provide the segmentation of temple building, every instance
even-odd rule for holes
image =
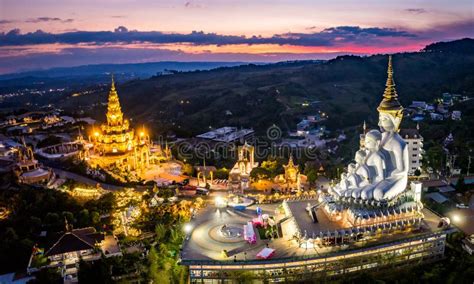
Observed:
[[[229,174],[229,189],[230,189],[237,193],[243,193],[244,190],[249,188],[250,180],[250,174],[253,168],[258,167],[258,162],[255,162],[255,150],[254,146],[250,146],[246,141],[243,146],[238,146],[238,160],[234,166],[231,170]]]
[[[275,177],[275,182],[281,184],[285,187],[289,189],[293,189],[300,190],[302,189],[303,184],[306,184],[307,180],[306,176],[300,173],[299,166],[294,164],[293,156],[291,154],[289,159],[288,164],[283,166],[284,170],[284,174],[279,175]]]
[[[46,184],[52,180],[54,176],[54,172],[49,168],[45,168],[35,159],[34,154],[32,148],[26,145],[23,140],[23,145],[17,148],[17,162],[14,171],[19,183],[30,184],[30,185],[37,184]]]
[[[114,164],[119,167],[129,170],[144,170],[150,163],[150,139],[144,128],[140,129],[137,134],[130,126],[129,120],[124,118],[121,108],[117,91],[112,77],[111,89],[109,93],[106,117],[106,122],[101,125],[99,129],[94,129],[90,139],[93,144],[93,154],[89,160],[91,164],[95,164],[104,167]],[[93,159],[95,155],[98,159]]]
[[[269,205],[265,208],[239,205],[239,213],[220,210],[217,219],[211,209],[206,217],[197,216],[193,221],[195,227],[182,246],[181,264],[189,266],[190,283],[216,283],[225,279],[225,283],[239,283],[239,272],[243,272],[254,283],[271,283],[330,282],[341,276],[366,270],[381,272],[385,269],[392,270],[443,259],[447,235],[455,231],[447,217],[441,217],[424,206],[421,200],[422,183],[408,180],[410,166],[409,147],[413,147],[400,134],[400,126],[403,116],[403,108],[399,102],[393,78],[392,60],[389,56],[388,76],[382,101],[377,109],[379,113],[378,129],[364,130],[359,149],[355,156],[355,163],[350,163],[338,182],[331,183],[329,190],[318,190],[317,198],[297,197],[286,199],[281,204]],[[254,228],[265,228],[265,219],[270,220],[279,228],[276,234],[272,233],[274,224],[265,233],[272,237],[262,238],[254,232]],[[285,168],[284,178],[291,182],[298,178],[298,169],[291,160]],[[239,161],[235,168],[242,172]],[[254,211],[261,215],[254,219]],[[226,247],[225,254],[218,252]]]

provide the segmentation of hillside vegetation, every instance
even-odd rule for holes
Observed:
[[[387,55],[375,55],[370,57],[342,56],[326,62],[310,61],[279,63],[260,66],[254,65],[219,68],[209,71],[200,71],[153,77],[146,80],[135,80],[117,86],[124,111],[128,117],[134,117],[134,123],[144,123],[158,132],[165,132],[171,130],[182,135],[192,135],[212,127],[228,125],[251,127],[263,134],[266,128],[275,123],[285,130],[292,129],[303,114],[309,114],[319,108],[329,113],[328,127],[332,129],[357,125],[369,117],[375,122],[375,109],[381,99],[386,79]],[[401,102],[406,106],[413,100],[422,100],[431,101],[445,92],[459,93],[472,96],[474,91],[474,39],[465,39],[460,41],[434,44],[419,52],[395,54],[393,59],[396,83]],[[98,93],[76,98],[69,98],[62,103],[66,106],[75,106],[100,101],[105,102],[108,90],[103,88]],[[92,111],[103,120],[103,106]],[[315,106],[303,107],[302,102],[321,101]],[[227,110],[233,114],[226,115]]]

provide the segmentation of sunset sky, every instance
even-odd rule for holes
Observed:
[[[359,0],[347,1],[287,0],[220,0],[183,1],[133,0],[0,0],[0,73],[4,73],[61,66],[73,66],[86,64],[167,61],[250,61],[269,62],[302,59],[326,59],[342,54],[369,54],[419,50],[431,42],[451,40],[466,37],[474,37],[474,0],[439,1],[403,1]]]

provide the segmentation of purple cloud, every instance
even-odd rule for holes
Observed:
[[[427,11],[425,9],[421,8],[407,8],[409,9],[405,9],[405,11],[411,13],[416,14],[420,14],[427,13]]]
[[[185,2],[184,6],[187,8],[201,8],[203,7],[199,4],[192,1],[189,1]]]
[[[325,29],[319,32],[307,33],[293,33],[277,34],[270,37],[253,36],[251,37],[228,35],[224,35],[213,33],[205,33],[202,31],[194,31],[188,34],[176,33],[165,33],[158,31],[145,32],[137,31],[129,31],[125,26],[120,26],[113,32],[108,31],[90,32],[84,31],[70,32],[55,34],[40,32],[21,34],[17,32],[13,33],[0,33],[0,46],[43,44],[60,43],[70,44],[87,43],[94,43],[98,45],[110,43],[137,43],[144,42],[160,44],[179,43],[187,43],[195,45],[218,45],[247,44],[251,45],[256,44],[270,44],[304,46],[332,46],[336,44],[345,43],[365,44],[370,43],[380,43],[382,38],[416,38],[415,34],[406,31],[389,28],[382,28],[378,27],[368,28],[363,28],[356,26],[342,26]]]
[[[13,23],[16,21],[12,20],[0,20],[0,25]]]
[[[63,19],[56,17],[37,17],[39,18],[34,18],[26,20],[25,22],[30,23],[51,22],[55,22],[70,23],[74,21],[74,19]]]

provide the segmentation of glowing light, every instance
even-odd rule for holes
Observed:
[[[98,137],[99,136],[99,132],[95,131],[97,132],[94,132],[94,136]]]
[[[140,136],[142,137],[146,134],[144,132],[140,132]]]
[[[215,199],[215,203],[216,207],[220,207],[219,208],[227,206],[226,205],[226,199],[223,198],[219,196],[218,195]]]
[[[452,218],[453,222],[457,223],[461,222],[461,218],[460,215],[456,214],[454,214]]]
[[[190,223],[186,223],[183,228],[184,232],[187,234],[191,233],[193,229],[193,227]]]

